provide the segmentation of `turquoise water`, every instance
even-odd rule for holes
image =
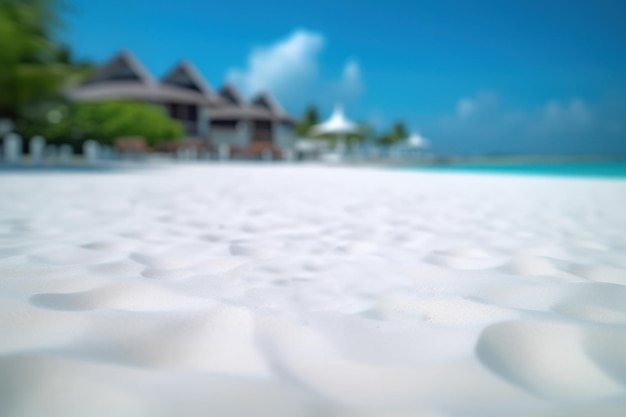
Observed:
[[[599,177],[607,177],[626,178],[626,161],[604,161],[600,162],[566,162],[544,163],[478,163],[474,164],[470,163],[448,164],[425,166],[414,166],[406,168],[413,170],[451,172],[494,173],[524,175],[543,175],[566,176]]]

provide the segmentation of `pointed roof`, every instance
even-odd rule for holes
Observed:
[[[70,88],[64,92],[68,98],[80,101],[94,101],[112,99],[122,99],[146,101],[169,104],[195,104],[210,107],[210,118],[214,120],[230,120],[234,119],[276,121],[283,123],[295,124],[295,120],[285,112],[275,99],[268,93],[260,94],[249,104],[235,86],[228,82],[223,85],[218,94],[214,92],[209,84],[189,61],[182,61],[173,67],[159,82],[155,82],[151,75],[130,51],[124,50],[120,52],[94,75],[77,87]]]
[[[347,119],[344,114],[343,106],[339,105],[336,105],[330,118],[324,122],[316,125],[312,127],[312,131],[317,134],[330,134],[353,133],[358,131],[358,125],[355,123]]]
[[[208,85],[189,63],[182,63],[173,69],[172,74],[171,79],[166,76],[167,82],[157,83],[137,58],[129,50],[123,50],[117,54],[95,74],[77,87],[66,90],[66,95],[72,99],[82,101],[92,101],[114,99],[144,100],[159,103],[169,103],[192,104],[212,106],[217,101],[215,96],[207,94],[200,90],[208,91]],[[182,82],[187,78],[194,82],[198,89],[192,88],[183,88],[175,77],[179,71],[184,75]]]
[[[154,83],[154,79],[140,61],[128,50],[123,50],[118,53],[103,67],[93,75],[86,80],[83,85],[93,84],[108,81],[134,81],[143,84],[150,84]]]
[[[210,111],[209,116],[210,120],[233,120],[235,119],[265,121],[274,121],[294,124],[296,121],[284,111],[280,105],[267,93],[262,93],[257,96],[249,103],[246,102],[242,95],[233,84],[226,82],[222,87],[219,93],[222,102]]]
[[[251,103],[253,106],[260,107],[267,109],[275,114],[283,114],[285,113],[284,109],[280,105],[269,92],[265,91],[259,93],[256,97],[252,99]]]
[[[162,84],[166,84],[197,91],[207,96],[212,95],[212,89],[210,85],[192,63],[186,60],[182,60],[165,75],[161,81]]]
[[[220,96],[226,100],[229,104],[233,105],[240,106],[245,104],[245,100],[241,94],[233,84],[226,82],[222,87],[219,93]]]

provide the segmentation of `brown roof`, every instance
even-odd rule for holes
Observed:
[[[216,103],[212,97],[208,97],[196,91],[162,84],[146,84],[134,81],[108,81],[106,82],[84,85],[68,91],[68,96],[72,99],[82,101],[94,101],[119,98],[124,99],[140,100],[160,103],[171,102],[187,104],[209,105],[215,105]]]
[[[110,99],[120,99],[146,101],[158,103],[196,104],[209,107],[210,118],[216,120],[268,120],[295,123],[294,119],[289,116],[269,93],[265,92],[258,95],[248,104],[234,85],[226,82],[217,95],[196,68],[189,61],[182,61],[166,74],[161,82],[155,82],[152,76],[130,51],[124,50],[118,54],[95,74],[79,86],[67,91],[68,98],[80,101],[96,101]]]
[[[232,106],[220,106],[209,110],[209,119],[214,120],[261,120],[278,121],[291,123],[295,120],[286,114],[276,114],[265,108],[247,105],[241,106]]]
[[[211,93],[210,87],[190,63],[183,61],[173,68],[165,77],[162,83],[157,83],[136,57],[130,51],[121,51],[112,60],[81,85],[67,92],[68,96],[73,99],[83,101],[95,101],[109,99],[126,99],[147,101],[159,103],[173,102],[183,104],[191,104],[211,106],[222,102]],[[177,84],[176,75],[182,75],[195,86],[196,90]]]
[[[85,85],[118,79],[134,80],[140,83],[147,84],[154,83],[154,79],[147,69],[143,65],[129,50],[122,50],[113,57],[107,64],[102,67],[95,73],[86,79],[82,84]]]
[[[245,100],[241,94],[235,86],[229,82],[225,82],[220,90],[219,94],[226,104],[238,106],[246,105]]]
[[[251,101],[251,104],[256,107],[260,107],[268,109],[275,114],[286,114],[283,108],[278,103],[270,93],[266,91],[263,91],[255,96]]]
[[[161,81],[162,84],[167,84],[183,88],[191,88],[196,90],[207,97],[213,94],[213,91],[210,85],[204,78],[191,62],[185,60],[181,61],[165,75]]]

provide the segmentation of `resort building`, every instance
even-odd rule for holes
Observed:
[[[92,76],[77,87],[68,92],[69,98],[78,101],[97,101],[111,99],[120,99],[142,101],[163,106],[171,117],[180,121],[184,126],[187,139],[200,139],[209,146],[217,148],[221,145],[228,145],[232,154],[255,155],[269,151],[277,158],[282,150],[291,146],[293,141],[292,127],[295,121],[268,92],[260,93],[247,102],[232,84],[226,84],[216,92],[189,61],[182,61],[171,69],[161,80],[156,80],[130,51],[122,51]]]

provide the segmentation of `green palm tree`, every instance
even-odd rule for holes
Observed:
[[[63,48],[54,41],[54,33],[61,25],[58,10],[62,3],[52,0],[0,0],[0,72],[0,116],[18,120],[25,107],[55,94],[66,79],[69,64],[63,61]]]

